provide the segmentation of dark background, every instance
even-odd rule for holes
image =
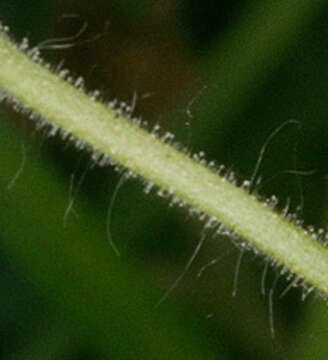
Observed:
[[[240,252],[229,237],[209,236],[190,270],[166,300],[157,308],[158,301],[180,275],[199,241],[203,224],[184,209],[170,206],[153,192],[145,195],[141,182],[130,180],[121,186],[113,203],[110,229],[112,238],[122,254],[118,259],[107,241],[106,224],[108,208],[120,176],[113,168],[89,167],[88,154],[75,150],[72,145],[37,131],[28,118],[2,102],[0,109],[0,359],[327,359],[327,307],[315,292],[302,302],[302,289],[293,287],[284,297],[279,296],[290,282],[271,266],[265,278],[265,295],[261,293],[262,276],[267,260],[249,253],[244,255],[241,263],[236,297],[232,296],[237,260]],[[259,173],[262,180],[255,190],[262,197],[277,196],[280,211],[289,203],[289,212],[297,212],[306,227],[325,228],[327,220],[328,96],[328,6],[326,1],[300,0],[273,1],[267,0],[218,1],[174,0],[50,1],[0,0],[0,20],[10,27],[12,36],[18,43],[26,36],[33,47],[48,39],[73,37],[87,23],[86,29],[78,38],[54,43],[74,45],[69,48],[44,48],[42,56],[54,66],[62,62],[75,75],[82,75],[89,90],[99,89],[105,102],[114,98],[128,102],[137,94],[135,114],[148,121],[150,130],[157,122],[164,131],[174,132],[178,140],[194,152],[205,151],[206,157],[234,172],[238,181],[251,177],[262,146],[277,127],[294,118],[300,125],[286,125],[267,147]],[[274,339],[270,328],[269,304],[270,290],[273,298]],[[71,212],[65,217],[70,198],[75,201]]]

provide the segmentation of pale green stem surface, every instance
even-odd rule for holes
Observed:
[[[296,227],[251,196],[182,153],[163,143],[154,136],[139,128],[123,117],[115,117],[115,113],[102,104],[95,101],[42,66],[34,62],[4,36],[0,36],[0,88],[18,102],[26,106],[55,126],[60,127],[100,152],[105,154],[125,167],[181,199],[194,208],[200,210],[212,218],[222,223],[263,252],[324,293],[328,296],[328,252],[324,247],[309,236],[301,229]]]

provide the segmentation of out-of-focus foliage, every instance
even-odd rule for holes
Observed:
[[[210,235],[188,273],[160,307],[156,303],[182,272],[200,238],[202,224],[198,219],[188,216],[186,209],[172,208],[153,193],[146,195],[141,184],[131,180],[121,186],[114,201],[109,223],[111,236],[121,253],[120,259],[115,256],[108,241],[106,230],[108,208],[120,176],[114,169],[91,167],[87,154],[79,152],[59,138],[49,138],[36,130],[28,118],[1,103],[0,112],[0,220],[1,314],[0,359],[273,359],[327,359],[326,305],[313,296],[302,302],[300,289],[291,289],[283,298],[279,296],[290,283],[281,275],[273,291],[277,271],[270,269],[263,279],[265,260],[248,253],[243,256],[237,284],[235,272],[239,251],[229,238]],[[281,210],[289,202],[291,212],[298,210],[306,225],[325,227],[328,219],[326,205],[328,142],[327,101],[328,65],[328,6],[325,1],[287,0],[283,2],[265,0],[217,1],[172,0],[166,1],[19,1],[1,0],[0,19],[11,27],[11,33],[18,41],[26,35],[33,46],[47,39],[72,37],[87,23],[87,29],[76,39],[63,41],[72,48],[42,50],[43,56],[55,67],[60,61],[75,74],[83,76],[88,89],[99,89],[104,99],[116,98],[130,103],[137,93],[136,114],[149,121],[149,129],[156,123],[176,134],[178,140],[196,152],[204,150],[207,157],[234,171],[238,180],[251,176],[262,145],[277,126],[290,119],[298,120],[301,127],[287,127],[269,144],[260,169],[261,182],[256,191],[263,196],[277,195]],[[275,338],[271,337],[269,313],[269,293],[273,294],[273,314]],[[237,295],[232,297],[233,284],[238,285]],[[260,291],[264,278],[265,294]]]

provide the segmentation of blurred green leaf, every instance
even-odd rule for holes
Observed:
[[[160,295],[146,279],[132,267],[119,260],[113,253],[107,242],[98,219],[76,202],[75,209],[79,217],[68,229],[63,227],[63,217],[67,203],[64,184],[51,172],[51,165],[47,170],[36,153],[27,150],[24,172],[10,191],[6,188],[21,161],[20,141],[13,131],[6,128],[5,122],[1,120],[1,142],[0,161],[4,166],[1,176],[2,197],[1,201],[3,210],[0,219],[2,246],[8,257],[15,257],[24,268],[29,279],[57,304],[66,315],[90,341],[100,347],[103,358],[109,358],[113,356],[126,359],[145,358],[153,359],[153,354],[158,354],[157,359],[177,358],[185,357],[189,359],[216,358],[213,352],[205,346],[206,342],[196,325],[181,309],[176,311],[171,307],[164,305],[158,309],[154,307]]]

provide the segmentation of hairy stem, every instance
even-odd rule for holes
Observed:
[[[211,222],[222,223],[242,238],[247,240],[251,246],[267,255],[300,278],[305,280],[309,285],[313,285],[323,293],[328,295],[328,252],[321,244],[313,239],[303,230],[293,225],[252,196],[219,176],[209,169],[146,131],[101,103],[93,99],[26,55],[4,35],[0,37],[0,89],[14,100],[33,111],[37,115],[47,120],[55,130],[58,127],[95,150],[106,155],[134,173],[155,184],[193,208],[206,214]]]

